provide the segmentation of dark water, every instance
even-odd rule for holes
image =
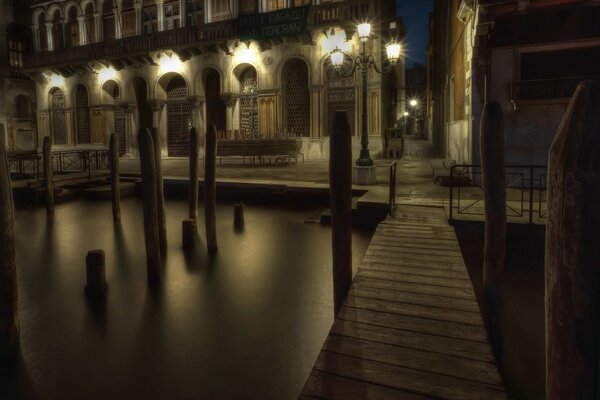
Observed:
[[[187,217],[186,202],[167,201],[169,250],[166,263],[163,290],[156,295],[147,289],[141,203],[136,198],[123,201],[121,226],[113,226],[109,202],[76,201],[57,206],[55,222],[49,226],[43,209],[17,210],[16,217],[17,259],[20,302],[22,362],[17,373],[2,383],[0,398],[85,399],[292,399],[297,397],[325,339],[332,322],[332,297],[330,229],[318,224],[303,222],[320,210],[312,208],[289,208],[246,206],[244,232],[235,232],[232,224],[233,212],[231,204],[220,204],[217,210],[219,253],[213,261],[204,252],[202,212],[200,208],[199,250],[187,255],[181,251],[181,220]],[[84,297],[86,251],[95,248],[105,249],[109,289],[105,305],[92,307]],[[354,264],[356,268],[366,249],[371,232],[357,232],[353,236]]]
[[[510,224],[507,230],[507,250],[506,265],[503,278],[502,294],[504,309],[499,321],[502,331],[502,352],[498,362],[510,399],[537,400],[545,399],[545,316],[544,293],[544,251],[545,231],[543,226]],[[472,223],[455,226],[462,252],[481,307],[484,230],[483,224]],[[498,357],[498,345],[496,351]]]

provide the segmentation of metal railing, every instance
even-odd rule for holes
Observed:
[[[109,169],[108,149],[83,149],[81,150],[62,150],[51,152],[51,163],[54,174],[63,174],[81,172],[87,173],[90,180],[93,172],[106,171]],[[42,159],[41,154],[36,151],[31,151],[27,152],[13,152],[8,154],[8,160],[12,180],[27,179],[31,179],[38,180],[42,179],[40,172]]]
[[[389,190],[388,195],[389,215],[392,216],[393,214],[393,210],[395,206],[396,202],[396,183],[397,165],[396,161],[392,161],[389,165]]]
[[[546,189],[547,166],[539,165],[505,165],[505,184],[507,192],[506,211],[507,217],[525,218],[531,225],[534,221],[534,215],[541,219],[546,218],[546,207],[545,203]],[[481,165],[456,164],[451,166],[450,171],[449,200],[449,219],[453,220],[457,214],[470,216],[485,215],[483,189],[482,169]]]

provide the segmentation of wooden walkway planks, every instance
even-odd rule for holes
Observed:
[[[354,280],[353,285],[341,308],[299,399],[506,399],[506,393],[489,344],[472,286],[452,227],[448,226],[444,208],[404,206],[397,209],[394,218],[388,218],[379,225]]]

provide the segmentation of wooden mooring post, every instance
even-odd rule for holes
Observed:
[[[501,293],[502,277],[505,265],[506,251],[506,189],[504,167],[504,137],[503,114],[500,104],[496,101],[485,104],[480,125],[480,143],[485,213],[485,233],[483,279],[483,305],[484,317],[491,340],[498,355],[502,353],[501,327],[502,303]]]
[[[597,341],[600,336],[600,250],[600,209],[598,201],[600,195],[600,81],[583,81],[577,87],[549,150],[546,239],[546,400],[573,399],[597,399],[600,395],[600,346]]]
[[[153,141],[150,131],[146,128],[139,128],[137,138],[139,151],[142,180],[143,212],[145,245],[146,249],[147,267],[147,277],[150,285],[155,285],[159,283],[161,279],[161,266],[157,203],[157,189],[156,160]]]
[[[99,300],[105,297],[108,286],[106,282],[105,267],[105,254],[103,250],[98,249],[88,251],[86,258],[86,281],[85,292],[90,300]]]
[[[45,136],[43,139],[42,154],[44,188],[45,192],[46,212],[48,216],[52,217],[54,214],[54,190],[53,175],[51,153],[51,142],[49,136]]]
[[[205,159],[204,188],[205,218],[206,238],[208,251],[211,255],[217,252],[216,215],[216,155],[217,137],[216,126],[212,125],[208,130],[205,137]]]
[[[330,184],[331,220],[332,237],[334,311],[336,315],[345,298],[352,283],[352,258],[351,254],[352,224],[352,165],[351,132],[346,111],[336,111],[333,129],[330,140],[329,176]]]
[[[120,204],[119,165],[119,149],[118,136],[113,132],[110,137],[109,146],[109,156],[110,172],[113,218],[114,222],[120,222],[121,219]]]
[[[162,168],[162,148],[160,135],[157,128],[152,128],[151,131],[154,149],[156,172],[157,207],[158,228],[160,249],[162,255],[166,255],[167,250],[166,215],[165,210],[164,192]]]
[[[199,138],[197,130],[193,126],[190,130],[189,164],[189,180],[190,178],[189,187],[189,218],[192,219],[197,220],[198,194],[199,168],[198,164],[199,158]]]
[[[17,283],[15,257],[14,216],[14,209],[9,165],[4,144],[0,142],[0,372],[4,374],[9,368],[18,350],[19,342],[18,288]]]

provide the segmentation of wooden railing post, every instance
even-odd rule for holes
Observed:
[[[197,220],[198,194],[199,168],[198,164],[199,156],[199,136],[197,130],[193,126],[190,130],[189,164],[189,175],[190,179],[189,186],[189,213],[188,217],[191,219]]]
[[[502,313],[501,286],[506,254],[506,191],[504,167],[504,138],[503,115],[499,102],[490,102],[485,105],[481,118],[480,135],[480,151],[481,155],[485,213],[486,218],[485,227],[484,261],[483,270],[483,300],[484,318],[486,322],[489,334],[497,354],[502,354],[501,327],[500,321]]]
[[[329,169],[330,191],[332,237],[333,267],[334,314],[337,314],[347,294],[352,282],[352,258],[351,253],[352,223],[351,219],[352,207],[352,166],[351,133],[346,111],[336,111],[333,130],[330,137],[330,148]]]
[[[119,151],[118,136],[113,132],[110,137],[109,148],[109,160],[111,183],[112,204],[113,218],[114,222],[120,222],[121,219],[120,204],[119,165]]]
[[[600,335],[600,246],[598,242],[600,235],[600,145],[600,81],[583,81],[578,86],[559,127],[549,152],[547,197],[548,211],[546,230],[546,282],[546,399],[597,399],[599,395],[600,352],[598,342]]]
[[[45,193],[46,211],[47,215],[51,217],[54,215],[54,194],[53,173],[52,169],[51,148],[50,136],[45,136],[43,140],[43,145],[42,149],[43,153],[43,173]]]
[[[158,192],[157,187],[156,161],[152,136],[150,132],[147,128],[139,128],[137,137],[139,150],[140,164],[142,179],[143,212],[144,226],[144,233],[147,263],[147,277],[149,284],[153,286],[159,283],[161,279],[161,266],[158,219],[157,202],[157,196]]]
[[[6,373],[16,354],[19,344],[18,288],[17,283],[15,257],[14,224],[14,209],[9,167],[4,143],[0,143],[0,373]]]
[[[155,164],[156,169],[157,211],[157,216],[160,248],[161,254],[165,255],[167,251],[166,215],[165,210],[164,192],[162,168],[161,139],[157,128],[152,128],[151,133],[154,146]]]
[[[216,215],[216,157],[217,135],[216,126],[212,125],[208,130],[205,137],[205,162],[204,185],[205,219],[206,234],[207,246],[209,253],[213,254],[217,252]]]

